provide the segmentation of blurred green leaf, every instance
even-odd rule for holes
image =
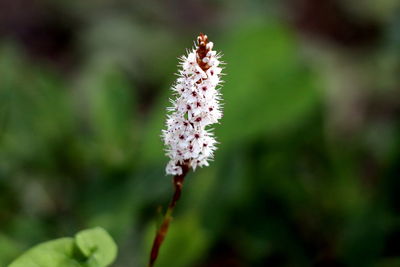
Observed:
[[[216,48],[224,53],[222,60],[226,62],[225,77],[226,82],[221,90],[224,98],[224,117],[217,131],[217,136],[221,142],[242,142],[254,136],[263,133],[274,133],[283,131],[299,124],[304,116],[310,113],[318,102],[318,95],[314,84],[315,78],[302,62],[296,41],[292,32],[278,23],[271,22],[267,24],[258,24],[250,23],[234,29]]]
[[[8,266],[11,267],[76,267],[82,266],[73,258],[74,248],[74,238],[62,238],[52,241],[46,242],[42,244],[36,246],[29,250]]]
[[[110,236],[104,229],[98,227],[92,229],[84,230],[78,233],[75,237],[75,241],[76,245],[83,254],[84,256],[88,258],[88,266],[107,266],[112,263],[115,259],[117,254],[117,247],[113,240]]]
[[[394,257],[396,258],[385,258],[381,260],[380,260],[375,264],[371,266],[378,267],[389,267],[400,266],[400,258],[398,257]]]
[[[12,166],[12,164],[21,164],[21,162],[35,163],[35,165],[48,166],[55,161],[53,154],[57,146],[64,141],[71,132],[73,128],[73,115],[70,102],[69,93],[65,88],[65,84],[61,77],[54,72],[50,70],[38,68],[25,59],[16,55],[19,50],[6,47],[0,47],[0,57],[5,60],[0,63],[0,72],[6,74],[0,76],[0,84],[2,84],[0,92],[1,139],[0,146],[0,165],[8,167],[20,168],[20,166]]]
[[[10,262],[13,259],[19,254],[21,247],[16,241],[12,239],[8,236],[2,233],[0,233],[0,242],[1,246],[0,255],[0,266],[4,265],[6,265],[2,263]]]
[[[30,249],[9,265],[9,267],[105,267],[112,263],[115,259],[117,252],[117,247],[113,240],[105,230],[101,228],[94,228],[79,232],[74,238],[62,238],[40,244]]]
[[[127,79],[120,70],[112,64],[107,64],[99,66],[91,66],[85,72],[84,78],[81,82],[82,89],[87,98],[89,116],[94,138],[91,138],[92,149],[89,150],[94,157],[99,157],[106,163],[113,165],[120,165],[126,163],[131,155],[132,149],[135,146],[133,142],[135,131],[135,105],[133,91]]]

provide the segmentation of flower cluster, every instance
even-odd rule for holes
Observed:
[[[167,130],[163,130],[163,138],[167,148],[166,150],[170,160],[166,168],[167,174],[176,175],[182,175],[182,165],[184,164],[195,169],[197,167],[208,166],[208,162],[213,156],[217,143],[207,126],[211,124],[217,123],[222,116],[222,111],[219,102],[221,99],[219,91],[217,88],[221,81],[221,69],[219,60],[220,56],[213,50],[213,43],[208,41],[207,35],[200,34],[197,40],[197,46],[188,55],[181,58],[179,77],[172,89],[177,99],[171,100],[172,107],[168,108],[169,114],[166,122]]]

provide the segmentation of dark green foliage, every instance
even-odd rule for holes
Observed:
[[[341,7],[341,16],[350,16],[349,26],[375,20],[380,34],[374,43],[360,46],[355,42],[348,46],[355,29],[339,28],[344,34],[335,35],[334,10],[327,15],[319,6],[323,1],[304,0],[319,12],[301,22],[288,20],[290,7],[300,16],[306,7],[281,6],[279,1],[219,1],[205,4],[194,1],[177,1],[170,6],[161,1],[115,1],[50,3],[39,0],[35,7],[21,9],[22,15],[6,28],[13,31],[0,40],[0,266],[5,266],[33,245],[62,236],[72,236],[81,229],[98,226],[108,230],[115,239],[120,251],[113,266],[145,266],[160,214],[160,206],[165,207],[172,193],[171,177],[165,177],[164,167],[167,162],[160,137],[178,58],[201,30],[207,33],[226,63],[223,89],[224,117],[215,130],[220,145],[211,166],[189,174],[167,238],[161,250],[157,266],[175,267],[228,266],[397,266],[400,258],[399,190],[400,129],[399,96],[399,22],[394,12],[397,1],[384,1],[377,10],[373,2],[360,6],[332,0]],[[79,237],[46,242],[56,256],[59,261],[76,261],[72,247],[79,249],[86,260],[93,256]],[[54,21],[61,12],[66,27],[59,29]],[[49,34],[60,42],[46,40]],[[32,15],[32,21],[20,19]]]

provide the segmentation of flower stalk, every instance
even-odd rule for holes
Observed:
[[[182,190],[185,177],[189,170],[189,165],[182,165],[182,174],[174,176],[173,181],[174,189],[175,189],[174,193],[167,210],[165,214],[161,225],[157,232],[156,236],[153,243],[151,252],[150,257],[149,267],[153,267],[156,260],[158,256],[159,250],[164,240],[169,228],[169,225],[172,219],[172,214],[177,202],[180,198]]]

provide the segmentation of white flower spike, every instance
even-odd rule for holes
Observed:
[[[208,162],[213,158],[213,154],[216,148],[216,142],[211,131],[207,126],[218,122],[222,115],[222,110],[220,105],[221,95],[217,87],[221,81],[221,76],[220,57],[213,49],[213,43],[208,41],[207,35],[200,34],[197,39],[197,45],[188,55],[181,58],[179,77],[172,89],[177,99],[171,100],[172,106],[167,109],[170,113],[167,118],[166,125],[168,130],[163,130],[162,136],[166,146],[167,155],[170,159],[165,172],[172,175],[182,175],[184,165],[184,169],[208,166]]]

